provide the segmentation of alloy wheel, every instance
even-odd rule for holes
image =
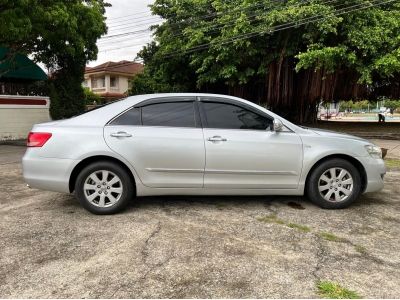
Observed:
[[[352,194],[354,185],[353,179],[349,171],[343,168],[338,167],[334,168],[331,168],[325,171],[320,177],[318,181],[318,189],[321,196],[326,200],[332,202],[340,202],[344,201]]]
[[[121,179],[114,173],[110,171],[104,170],[99,170],[90,174],[85,181],[83,189],[86,199],[93,205],[99,207],[108,207],[112,206],[117,203],[120,199],[122,195],[123,191],[123,187]]]

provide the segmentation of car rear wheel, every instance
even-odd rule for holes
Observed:
[[[312,202],[323,208],[332,209],[343,208],[347,207],[357,199],[361,192],[361,178],[359,172],[355,166],[348,161],[343,159],[329,159],[318,165],[312,172],[306,184],[306,191],[309,198]]]
[[[121,167],[114,163],[106,161],[101,161],[89,165],[82,170],[78,176],[75,185],[75,189],[76,195],[83,207],[95,214],[113,214],[118,212],[125,208],[129,201],[134,195],[134,185],[128,173]]]

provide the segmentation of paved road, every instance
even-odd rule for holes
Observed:
[[[115,216],[95,216],[82,209],[73,196],[27,189],[22,181],[19,161],[24,148],[12,146],[0,146],[0,181],[2,193],[0,200],[0,298],[84,298],[147,298],[205,298],[209,297],[240,298],[310,298],[317,297],[315,284],[320,280],[335,281],[367,298],[400,298],[400,186],[400,172],[389,172],[386,178],[386,186],[382,192],[364,196],[350,209],[332,211],[320,209],[299,197],[166,197],[139,199],[123,213]]]

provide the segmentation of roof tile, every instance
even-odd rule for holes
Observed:
[[[125,73],[130,75],[134,75],[142,72],[142,71],[144,67],[142,64],[130,61],[125,60],[121,60],[123,61],[115,62],[109,61],[94,67],[86,67],[85,69],[85,73],[87,74],[100,72],[119,73]]]

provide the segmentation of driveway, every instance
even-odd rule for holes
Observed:
[[[20,161],[24,147],[2,145],[0,149],[0,182],[2,193],[0,200],[0,298],[193,298],[243,298],[318,298],[316,284],[321,280],[335,282],[367,298],[400,298],[400,171],[389,172],[385,179],[385,188],[382,192],[363,196],[351,208],[343,210],[323,210],[298,197],[158,197],[137,199],[124,213],[112,216],[95,216],[82,209],[73,196],[26,188],[21,176]]]

